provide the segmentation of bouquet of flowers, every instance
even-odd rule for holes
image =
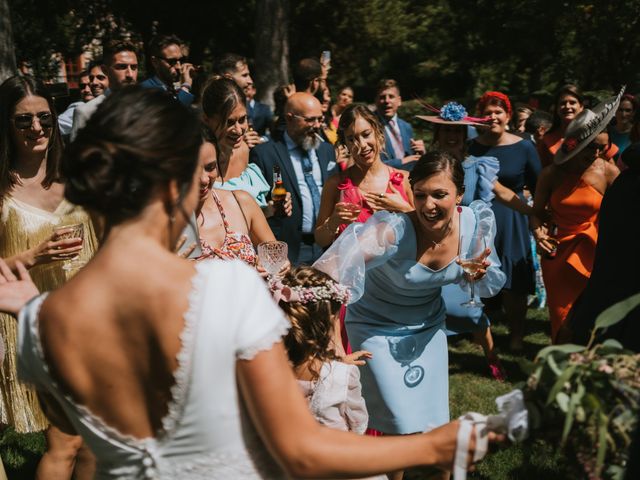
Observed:
[[[538,353],[534,365],[534,370],[523,389],[532,436],[556,443],[560,437],[560,446],[567,454],[568,460],[577,471],[581,470],[578,479],[586,474],[589,479],[622,479],[627,458],[627,451],[637,424],[636,413],[640,404],[640,355],[625,350],[617,340],[609,339],[597,345],[595,341],[597,332],[614,325],[640,304],[639,293],[603,311],[598,317],[588,345],[584,346],[569,344],[546,347]]]

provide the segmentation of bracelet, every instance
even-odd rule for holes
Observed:
[[[185,82],[181,84],[181,88],[188,90],[190,93],[191,89],[191,85],[190,84]]]

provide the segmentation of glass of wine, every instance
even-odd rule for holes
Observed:
[[[363,207],[363,200],[362,196],[357,186],[351,186],[340,191],[340,203],[343,203],[347,209],[353,213],[356,217],[358,216]]]
[[[76,238],[80,238],[84,240],[84,225],[80,223],[69,225],[59,226],[55,228],[55,231],[59,240]],[[79,253],[72,258],[63,262],[62,269],[65,271],[69,271],[77,269],[85,265],[85,261],[80,259],[80,255]]]
[[[267,272],[269,281],[272,281],[277,275],[288,260],[288,246],[285,242],[279,241],[269,241],[258,244],[258,257],[260,264],[265,270]]]
[[[484,252],[486,249],[486,241],[483,233],[476,233],[471,236],[468,248],[463,251],[463,246],[466,242],[464,237],[460,237],[460,246],[461,252],[459,256],[458,262],[464,271],[469,277],[469,281],[471,290],[470,294],[471,296],[470,300],[461,304],[462,306],[470,308],[482,307],[483,303],[479,299],[475,300],[475,282],[474,278],[478,271],[483,268]]]

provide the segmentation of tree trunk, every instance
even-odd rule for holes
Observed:
[[[9,9],[8,0],[0,0],[0,83],[17,73],[13,35],[11,25],[11,21]]]
[[[277,87],[289,83],[289,39],[288,35],[289,23],[289,0],[257,0],[256,5],[256,35],[255,66],[254,79],[256,86],[258,99],[274,108],[273,93]]]

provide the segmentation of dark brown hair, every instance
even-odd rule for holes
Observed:
[[[548,133],[552,132],[560,128],[562,124],[562,120],[559,116],[558,111],[558,103],[563,96],[568,95],[573,97],[577,99],[580,105],[584,107],[584,102],[585,98],[582,92],[577,85],[573,84],[566,84],[559,89],[556,93],[553,103],[553,118],[552,125]]]
[[[396,80],[392,79],[383,79],[378,82],[376,90],[376,95],[378,95],[383,91],[390,88],[396,88],[398,92],[399,96],[400,94],[400,89],[398,84]]]
[[[111,65],[113,61],[113,57],[118,53],[125,51],[132,52],[137,55],[137,49],[135,45],[131,42],[126,40],[112,40],[104,47],[103,52],[103,60],[105,63],[105,65]]]
[[[108,228],[138,215],[157,194],[159,189],[165,188],[172,180],[177,182],[181,194],[177,207],[181,209],[181,202],[192,184],[202,138],[196,115],[173,98],[169,93],[159,89],[144,89],[138,86],[129,86],[112,94],[101,104],[63,156],[62,171],[66,180],[65,197],[71,202],[104,216]]]
[[[16,105],[24,98],[31,95],[41,97],[46,100],[53,119],[48,146],[45,177],[42,182],[43,188],[48,188],[59,179],[60,160],[63,147],[59,130],[56,112],[52,97],[43,83],[29,76],[13,76],[4,81],[0,86],[0,201],[19,181],[15,172],[16,165],[20,160],[16,155],[14,140],[12,136],[11,118],[14,114]]]
[[[315,371],[312,364],[316,361],[326,362],[337,358],[332,345],[333,339],[335,318],[341,307],[340,303],[335,300],[317,300],[319,301],[305,303],[280,301],[280,306],[288,317],[291,323],[291,327],[284,340],[289,358],[294,367],[299,367],[308,361],[310,365],[309,369],[315,380],[319,375],[319,371]],[[330,276],[312,267],[301,266],[293,268],[287,272],[282,280],[283,284],[290,287],[321,287],[333,281]]]
[[[441,172],[447,172],[456,187],[458,195],[464,193],[464,172],[461,162],[448,153],[437,150],[427,152],[427,153],[420,158],[414,166],[409,177],[411,187],[414,188],[416,184],[429,177]]]

